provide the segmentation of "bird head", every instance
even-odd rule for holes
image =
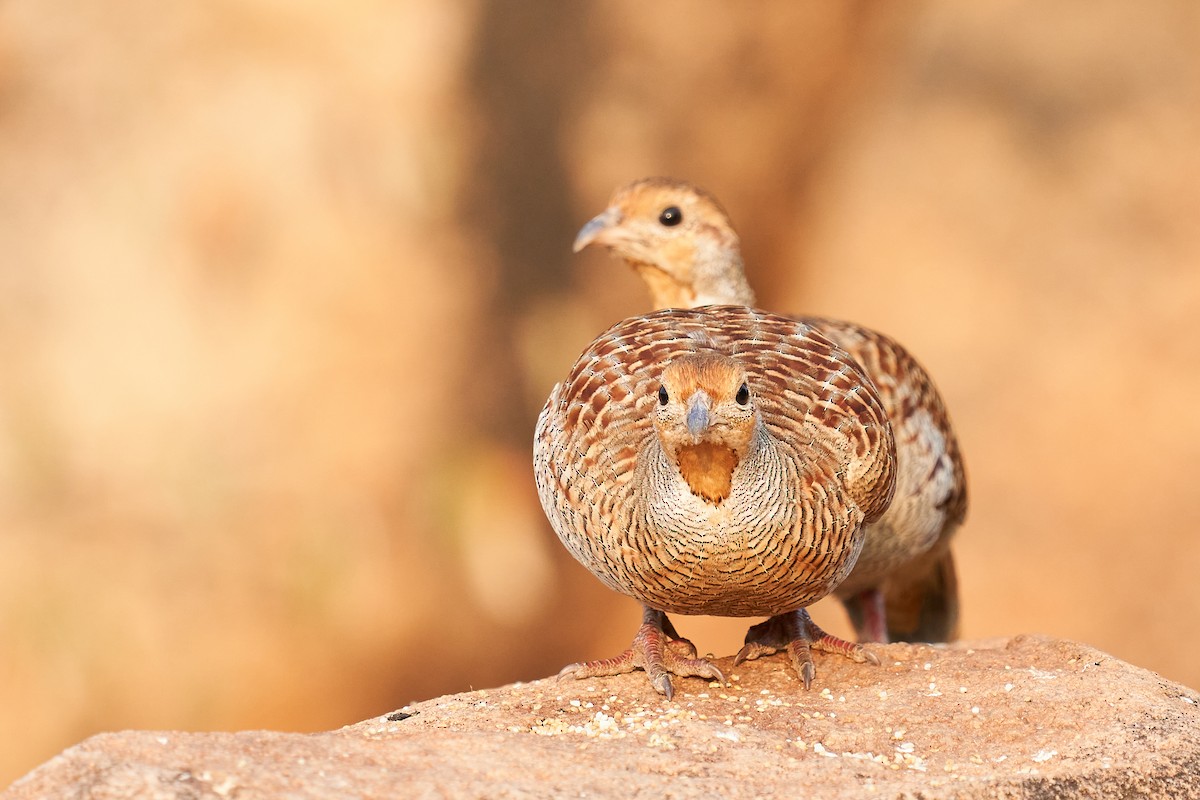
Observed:
[[[617,190],[606,209],[583,226],[574,241],[573,250],[578,252],[591,245],[602,245],[634,267],[648,284],[657,308],[726,303],[749,305],[753,304],[753,295],[745,281],[738,238],[725,211],[712,195],[688,183],[664,178],[652,178],[636,181]]]
[[[758,416],[746,369],[734,359],[716,354],[694,354],[675,359],[664,369],[657,393],[654,415],[654,426],[665,454],[675,465],[693,493],[716,506],[730,494],[733,471],[749,452],[757,429]]]

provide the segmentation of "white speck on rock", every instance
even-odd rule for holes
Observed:
[[[1034,762],[1041,763],[1049,760],[1057,755],[1057,750],[1042,749],[1031,757]]]
[[[218,795],[223,797],[230,796],[238,786],[237,781],[231,776],[227,776],[218,784],[211,785],[212,790]]]
[[[826,757],[834,758],[838,757],[836,753],[829,751],[819,742],[814,742],[813,747],[813,752]]]

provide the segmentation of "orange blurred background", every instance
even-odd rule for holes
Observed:
[[[615,320],[649,308],[636,277],[601,253],[570,254],[572,236],[621,182],[656,173],[691,179],[720,196],[739,229],[761,306],[847,317],[895,334],[929,367],[947,398],[967,456],[973,505],[957,544],[967,638],[1037,631],[1085,641],[1193,687],[1200,686],[1200,508],[1192,485],[1200,460],[1200,9],[1188,0],[878,4],[782,4],[405,2],[181,2],[9,0],[0,9],[0,787],[88,733],[116,729],[330,728],[439,694],[548,675],[570,661],[614,654],[629,644],[639,613],[570,560],[543,519],[532,484],[530,437],[544,397],[587,342]],[[748,622],[680,619],[703,652],[734,653]],[[815,615],[835,632],[849,632],[838,606],[822,602]]]

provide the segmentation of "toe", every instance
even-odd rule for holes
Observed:
[[[815,677],[815,666],[811,659],[800,666],[799,673],[805,690],[810,690],[813,681]]]
[[[627,673],[632,671],[638,666],[635,660],[635,653],[631,650],[627,650],[617,657],[593,661],[572,663],[564,667],[558,674],[557,678],[560,680],[567,677],[573,677],[577,679],[597,677],[604,677]]]
[[[749,660],[752,660],[778,652],[779,648],[771,646],[765,645],[759,642],[752,641],[746,643],[739,651],[735,657],[734,662],[734,666],[739,665]]]
[[[696,658],[698,654],[697,649],[691,641],[685,638],[676,638],[668,641],[667,645],[674,653],[685,658]]]

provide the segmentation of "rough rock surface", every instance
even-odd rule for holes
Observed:
[[[51,797],[136,798],[549,797],[778,797],[1041,798],[1142,796],[1200,799],[1200,694],[1082,644],[1024,636],[941,648],[909,645],[874,646],[882,667],[818,654],[815,688],[805,693],[782,656],[734,667],[727,658],[718,662],[731,682],[724,686],[695,679],[676,679],[676,701],[668,703],[653,693],[641,672],[612,678],[557,682],[549,679],[432,699],[340,730],[320,734],[128,732],[97,735],[62,753],[8,788],[2,800]]]

